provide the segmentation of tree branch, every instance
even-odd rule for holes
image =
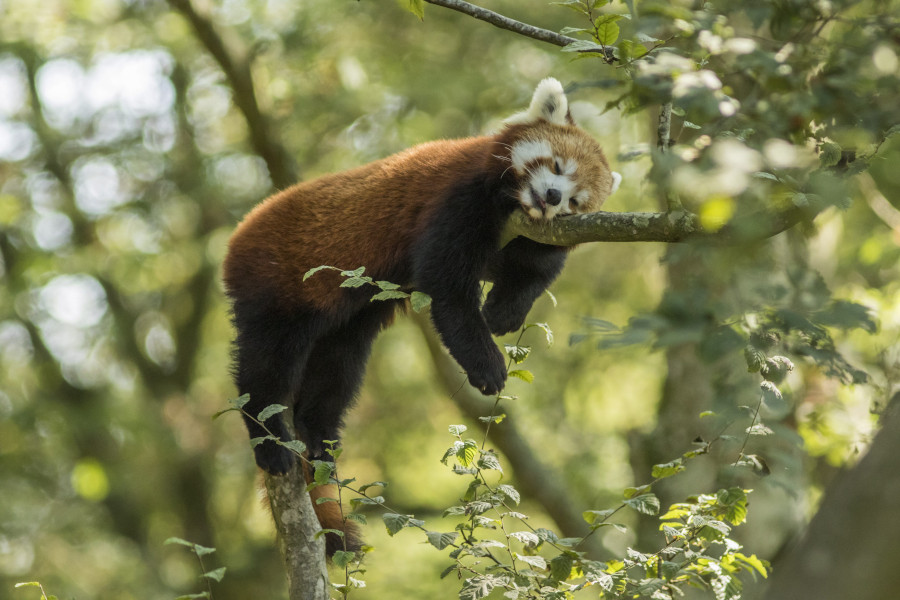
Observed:
[[[814,211],[793,207],[780,212],[763,211],[728,224],[715,232],[704,231],[697,216],[687,212],[679,211],[664,213],[636,212],[597,212],[556,218],[549,223],[531,221],[523,211],[516,211],[508,220],[501,239],[501,247],[519,235],[544,244],[568,246],[591,242],[661,242],[678,243],[693,240],[700,240],[728,245],[762,240],[776,235],[805,220],[811,220],[815,215]]]
[[[235,103],[246,119],[253,148],[265,161],[275,188],[283,189],[295,183],[299,177],[293,157],[288,153],[276,134],[269,126],[257,103],[248,54],[237,42],[226,44],[209,17],[199,12],[189,0],[169,0],[170,4],[190,22],[198,39],[221,67],[234,93]]]
[[[461,0],[425,0],[426,2],[460,12],[491,24],[499,28],[510,31],[540,41],[563,47],[577,41],[576,39],[551,31],[520,22],[491,11]]]

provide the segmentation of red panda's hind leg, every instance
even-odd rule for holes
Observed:
[[[372,344],[380,330],[391,323],[397,304],[392,301],[378,301],[368,305],[343,324],[318,338],[313,346],[301,381],[296,392],[294,424],[299,436],[307,446],[309,459],[332,460],[326,451],[326,440],[339,440],[344,415],[355,400],[363,379]]]
[[[313,322],[303,315],[289,315],[254,304],[234,302],[234,321],[237,331],[235,354],[235,379],[240,395],[249,394],[249,400],[244,406],[244,419],[251,439],[273,435],[284,441],[292,440],[280,413],[271,416],[261,425],[254,420],[265,408],[274,404],[290,405],[304,369],[315,338]],[[257,466],[272,474],[280,475],[290,470],[296,461],[293,453],[271,441],[265,441],[253,447]]]

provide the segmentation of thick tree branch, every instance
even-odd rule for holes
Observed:
[[[491,11],[461,0],[425,0],[426,2],[454,10],[468,15],[491,24],[499,28],[513,32],[533,39],[563,47],[576,41],[576,39],[520,22]]]
[[[619,213],[602,211],[558,218],[547,224],[530,220],[523,211],[516,211],[508,221],[501,240],[502,246],[516,237],[521,236],[546,244],[568,246],[591,242],[664,242],[675,243],[693,240],[703,240],[711,243],[734,244],[762,240],[777,235],[802,221],[811,219],[816,214],[810,210],[793,207],[780,212],[762,211],[756,214],[728,224],[715,232],[704,231],[697,217],[690,213],[680,211],[665,213]]]
[[[265,160],[273,185],[278,189],[283,189],[295,183],[299,177],[294,160],[269,126],[257,103],[248,54],[237,42],[226,44],[208,16],[201,14],[189,0],[169,0],[170,4],[188,20],[194,29],[196,36],[221,67],[234,93],[234,101],[243,114],[247,122],[253,149]]]

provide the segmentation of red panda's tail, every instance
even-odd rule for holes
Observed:
[[[326,553],[329,558],[340,550],[355,552],[361,550],[363,541],[358,525],[354,522],[343,517],[340,506],[336,500],[338,496],[335,484],[317,486],[310,491],[310,496],[317,517],[323,530],[337,530],[343,532],[343,538],[336,533],[326,533]],[[304,477],[308,484],[314,480],[308,463],[303,463]],[[318,498],[331,498],[336,499],[318,503]]]

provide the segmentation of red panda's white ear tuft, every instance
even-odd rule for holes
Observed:
[[[557,125],[565,125],[571,123],[568,114],[568,102],[561,84],[556,78],[546,78],[540,82],[534,93],[530,104],[527,110],[516,114],[505,121],[510,124],[527,124],[536,122],[540,120],[544,120]]]

